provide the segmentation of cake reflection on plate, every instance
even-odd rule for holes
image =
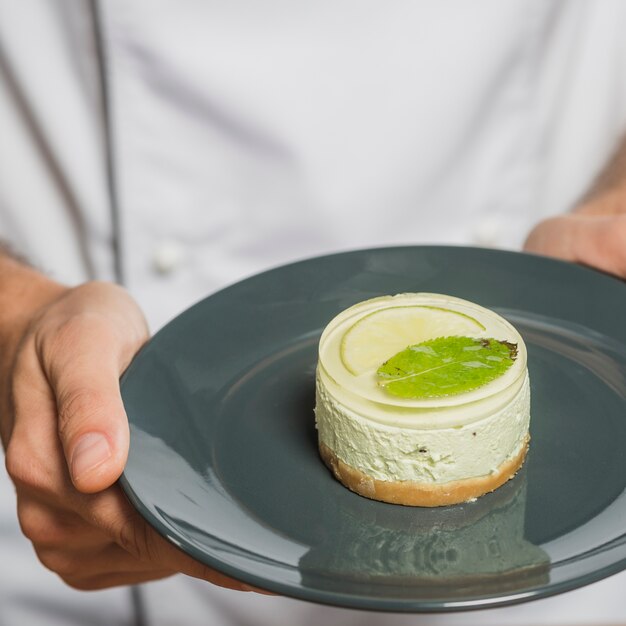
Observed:
[[[406,588],[407,594],[419,594],[420,598],[437,596],[445,589],[445,596],[465,596],[469,591],[481,593],[506,592],[509,580],[511,588],[519,591],[521,581],[527,589],[548,582],[549,556],[541,549],[524,538],[524,521],[526,497],[526,472],[523,468],[515,478],[500,489],[473,502],[439,509],[399,507],[382,503],[373,503],[357,496],[329,501],[329,505],[337,508],[332,517],[340,521],[339,526],[316,546],[311,548],[299,561],[304,583],[324,584],[324,577],[328,574],[328,586],[339,576],[353,583],[389,584]]]

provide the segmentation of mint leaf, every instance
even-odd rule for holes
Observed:
[[[411,399],[444,397],[474,390],[494,380],[506,372],[513,363],[517,355],[517,344],[490,338],[479,338],[452,336],[429,340],[410,346],[389,359],[377,371],[380,385],[393,395]]]

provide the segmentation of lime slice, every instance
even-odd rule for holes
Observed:
[[[462,335],[470,336],[485,330],[485,326],[475,319],[463,313],[441,307],[416,305],[391,307],[375,311],[362,317],[345,332],[340,344],[340,358],[345,368],[351,373],[356,376],[378,368],[391,357],[411,345],[442,336]]]

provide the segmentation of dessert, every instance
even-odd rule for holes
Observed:
[[[441,506],[472,500],[506,483],[524,463],[529,441],[530,391],[525,345],[518,331],[500,315],[476,304],[450,296],[424,293],[408,293],[371,299],[344,310],[327,325],[320,340],[316,385],[316,423],[321,457],[339,481],[361,495],[382,501],[415,506]]]

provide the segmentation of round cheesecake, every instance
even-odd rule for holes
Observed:
[[[353,491],[373,499],[412,506],[443,506],[472,500],[499,487],[512,477],[524,462],[529,442],[530,392],[525,344],[518,331],[506,320],[491,310],[455,297],[428,293],[409,293],[371,299],[346,309],[330,322],[321,336],[316,381],[316,423],[321,457],[339,481]],[[511,349],[512,362],[506,370],[488,382],[472,387],[470,378],[465,390],[458,392],[435,389],[418,397],[390,392],[387,380],[381,379],[380,368],[402,350],[431,350],[432,341],[441,337],[472,338],[478,349],[494,340]],[[482,364],[471,361],[467,363],[468,378]]]

